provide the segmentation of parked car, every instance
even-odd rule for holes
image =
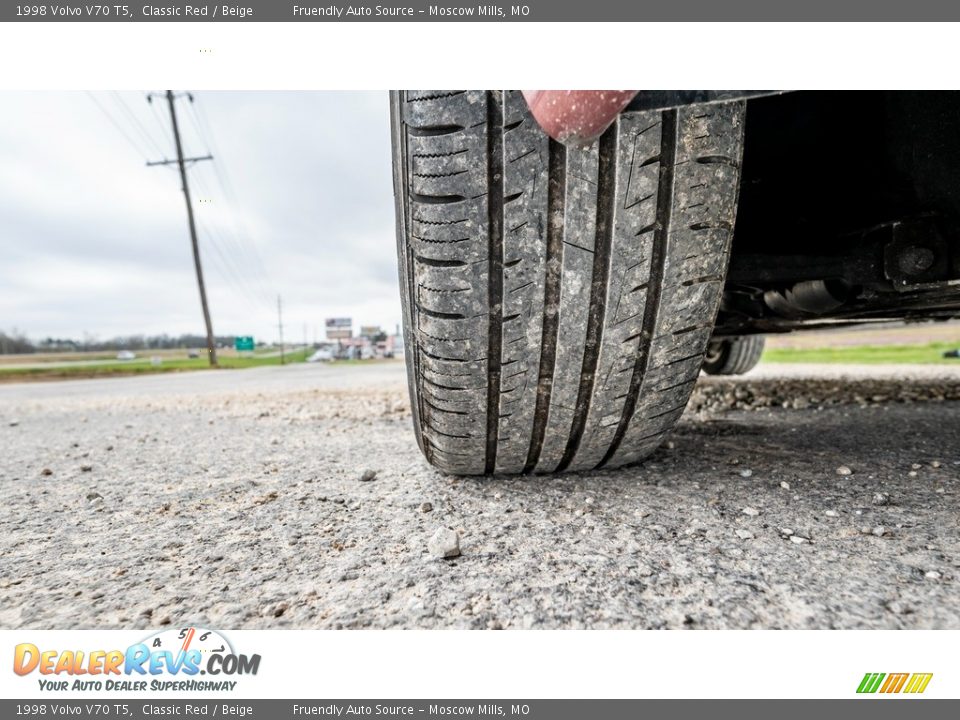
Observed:
[[[328,348],[321,348],[317,350],[307,358],[307,362],[323,362],[332,361],[334,358],[333,352]]]
[[[883,320],[946,319],[960,315],[960,94],[952,92],[818,92],[702,91],[630,93],[601,123],[595,122],[612,100],[609,93],[581,93],[577,103],[598,104],[581,128],[546,126],[562,143],[540,128],[519,91],[401,91],[391,96],[395,195],[408,373],[417,439],[430,463],[454,474],[534,473],[614,467],[640,460],[659,446],[681,415],[700,371],[728,374],[748,371],[760,358],[764,334]]]
[[[125,361],[132,360],[136,358],[136,354],[133,352],[128,350],[124,350],[117,353],[116,358],[118,360]]]

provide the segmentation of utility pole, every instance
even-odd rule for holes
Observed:
[[[278,324],[280,339],[280,351],[281,365],[285,364],[284,344],[283,333],[282,310],[282,302],[281,297],[279,294],[277,299],[278,315]]]
[[[218,364],[215,341],[206,293],[192,204],[187,178],[186,163],[213,159],[211,154],[201,157],[184,158],[175,105],[176,97],[171,90],[167,90],[165,96],[169,106],[172,128],[178,158],[174,161],[168,160],[146,163],[151,166],[178,164],[186,206],[195,268],[207,336],[207,346],[210,365],[215,368]],[[148,102],[152,102],[153,96],[148,94]],[[193,96],[188,96],[191,101]]]

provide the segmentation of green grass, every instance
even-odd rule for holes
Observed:
[[[192,359],[188,358],[164,358],[162,364],[156,366],[152,365],[149,358],[138,358],[134,360],[113,362],[103,365],[47,368],[41,367],[12,367],[0,368],[0,380],[75,378],[146,374],[211,369],[206,357]],[[246,368],[280,364],[280,357],[262,357],[255,355],[251,357],[221,356],[218,360],[220,369],[231,369]],[[286,353],[285,360],[288,364],[304,362],[312,351],[300,349]]]
[[[763,354],[762,361],[772,363],[829,363],[852,364],[954,364],[960,367],[960,359],[943,357],[944,351],[959,348],[960,343],[935,342],[925,344],[861,346],[815,348],[769,348]]]

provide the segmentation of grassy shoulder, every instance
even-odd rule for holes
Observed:
[[[148,357],[125,361],[116,361],[93,365],[79,362],[74,366],[58,364],[54,367],[33,366],[19,367],[14,366],[0,367],[0,382],[9,381],[86,378],[147,374],[211,369],[207,358],[174,358],[164,357],[159,364],[153,364]],[[281,356],[274,354],[265,355],[238,356],[225,354],[218,358],[219,369],[238,369],[281,364]],[[304,363],[311,351],[302,349],[287,352],[284,359],[285,363]]]
[[[933,342],[924,344],[882,345],[869,345],[811,348],[767,348],[762,357],[762,362],[773,363],[826,363],[849,364],[951,364],[960,366],[960,358],[944,358],[943,352],[960,348],[960,343],[940,342]]]

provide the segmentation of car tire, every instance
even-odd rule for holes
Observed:
[[[737,203],[745,105],[741,102],[658,111],[624,112],[593,146],[569,149],[547,137],[531,117],[518,91],[399,91],[391,94],[397,234],[408,374],[416,439],[430,463],[449,474],[544,473],[618,466],[640,460],[656,448],[682,414],[700,370],[722,293]]]
[[[727,338],[718,338],[710,341],[702,368],[704,372],[710,375],[739,375],[747,373],[757,365],[764,350],[765,338],[761,335],[750,335],[741,337]]]

